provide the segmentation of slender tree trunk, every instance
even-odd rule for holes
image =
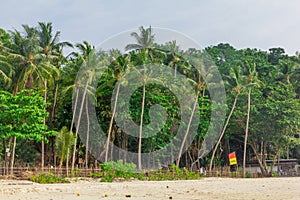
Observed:
[[[249,144],[251,147],[254,153],[255,154],[258,161],[258,163],[259,165],[263,176],[266,176],[267,175],[267,171],[265,162],[263,162],[263,156],[260,157],[262,158],[260,158],[258,153],[254,144],[250,143]]]
[[[75,119],[77,108],[78,99],[79,93],[79,88],[76,87],[75,90],[76,90],[76,94],[75,99],[73,111],[72,119],[70,127],[70,133],[72,133],[73,129],[73,127]]]
[[[87,129],[86,136],[87,134],[86,140],[86,144],[85,159],[85,168],[88,169],[88,161],[89,157],[88,159],[89,145],[89,134],[90,130],[89,129],[90,125],[89,116],[88,101],[87,97],[86,99],[86,106],[87,122]]]
[[[276,163],[277,162],[278,163],[279,162],[280,152],[281,147],[280,146],[277,150],[273,160],[271,164],[270,173],[269,175],[272,175],[273,171],[273,167]],[[279,164],[277,167],[277,172],[279,172]]]
[[[9,175],[9,168],[10,162],[9,164],[11,155],[10,151],[12,140],[14,138],[10,137],[8,142],[7,149],[8,147],[8,152],[5,154],[7,155],[6,160],[7,158],[6,163],[6,175]]]
[[[57,102],[57,98],[58,88],[58,83],[56,83],[56,85],[54,95],[54,100],[51,113],[51,123],[52,125],[54,120],[55,114],[55,110]]]
[[[86,82],[82,98],[82,100],[80,108],[78,117],[76,130],[74,143],[73,152],[72,160],[72,164],[71,168],[73,172],[74,169],[75,163],[76,148],[77,142],[77,138],[80,125],[82,113],[85,100],[87,91],[87,89],[89,81],[89,77],[88,75]]]
[[[108,160],[108,158],[109,146],[110,140],[112,129],[114,118],[116,110],[116,108],[118,100],[119,92],[121,82],[122,81],[118,80],[117,89],[115,97],[115,101],[114,103],[113,110],[109,126],[108,134],[106,143],[105,152],[105,162],[109,161]]]
[[[4,161],[4,175],[8,175],[7,162],[8,164],[8,155],[7,148],[9,151],[9,146],[6,146],[7,142],[6,144],[6,139],[3,138],[2,141],[3,149],[3,153],[4,159],[3,157]]]
[[[249,88],[248,93],[248,100],[247,117],[245,133],[244,146],[243,163],[243,177],[246,177],[246,159],[247,143],[249,127],[250,114],[251,98],[251,88]]]
[[[68,147],[67,154],[66,162],[66,166],[67,178],[69,175],[69,157],[70,151],[69,153],[69,149]],[[73,169],[72,170],[73,172]]]
[[[210,162],[209,171],[211,172],[213,164],[213,159],[214,161],[215,154],[220,143],[224,135],[230,120],[233,113],[235,109],[237,101],[239,94],[237,93],[234,100],[231,110],[228,116],[222,131],[220,136],[213,150]]]
[[[44,168],[45,162],[44,164],[45,158],[45,148],[44,137],[43,135],[42,143],[41,162],[41,169],[43,172]],[[48,81],[44,80],[44,102],[46,105],[47,101],[47,82]],[[44,117],[43,122],[44,127],[46,124],[46,117]],[[46,108],[44,108],[44,111],[46,111]]]
[[[143,86],[142,103],[142,107],[140,119],[139,135],[138,148],[138,169],[141,170],[142,168],[141,153],[142,155],[142,139],[143,123],[144,112],[145,98],[145,92],[146,80],[144,77],[143,82]]]
[[[10,166],[10,175],[13,176],[14,162],[15,156],[16,142],[17,139],[15,135],[13,138],[13,146],[11,159]]]
[[[196,98],[194,103],[193,108],[188,124],[184,137],[182,141],[181,146],[179,150],[179,151],[176,163],[177,167],[179,167],[181,155],[186,141],[187,137],[189,133],[190,128],[194,114],[198,103],[199,91],[197,91],[197,93]]]

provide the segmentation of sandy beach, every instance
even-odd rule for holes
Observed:
[[[227,200],[263,200],[267,199],[274,200],[300,200],[300,177],[289,178],[238,179],[224,178],[205,178],[200,180],[180,181],[133,181],[125,182],[103,183],[96,180],[80,180],[67,184],[39,184],[28,181],[4,180],[0,180],[0,199],[19,200],[31,199],[54,200],[58,199],[65,200],[79,200],[86,199],[90,200],[99,199],[119,199],[117,200],[127,199],[146,200],[163,199],[208,200],[218,199]]]

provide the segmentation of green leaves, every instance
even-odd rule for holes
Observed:
[[[15,96],[8,92],[4,91],[0,91],[0,129],[0,138],[6,138],[15,136],[19,138],[39,141],[43,140],[44,136],[52,136],[56,133],[52,131],[47,131],[47,127],[43,123],[43,118],[49,114],[44,110],[46,106],[40,92],[36,92],[25,90],[15,95]]]

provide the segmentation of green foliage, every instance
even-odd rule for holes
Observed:
[[[45,118],[48,114],[44,109],[46,106],[40,92],[34,92],[26,90],[20,92],[15,95],[5,91],[0,91],[0,103],[1,112],[0,119],[0,138],[7,138],[15,136],[19,138],[33,140],[40,142],[46,136],[55,135],[55,132],[47,130],[47,126],[43,125],[44,116]]]
[[[65,183],[69,183],[71,182],[65,179],[67,178],[63,177],[60,177],[56,176],[51,173],[46,174],[42,173],[43,174],[35,175],[30,176],[30,179],[31,181],[43,184],[48,184]]]
[[[71,132],[64,126],[58,133],[57,137],[56,138],[56,146],[57,154],[60,159],[60,165],[62,165],[62,161],[63,162],[69,157],[70,157],[72,150],[72,145],[73,147],[75,137],[72,132]]]
[[[131,163],[123,163],[122,159],[117,162],[112,161],[104,163],[100,165],[103,172],[97,175],[103,175],[103,177],[101,177],[101,182],[112,182],[113,180],[120,179],[128,180],[132,178],[137,178],[137,174],[135,173],[136,167],[136,165]]]
[[[90,53],[95,51],[93,46],[86,42],[75,45],[77,52],[65,58],[62,53],[63,46],[71,46],[71,44],[58,41],[61,32],[52,32],[52,23],[38,23],[37,27],[23,25],[23,31],[14,30],[9,33],[0,28],[0,89],[6,89],[0,92],[0,137],[7,145],[9,138],[16,136],[23,146],[28,142],[33,144],[50,139],[56,145],[48,145],[55,147],[61,161],[65,161],[72,150],[70,146],[75,136],[65,128],[70,126],[72,118],[72,95],[70,91],[76,87],[83,88],[84,82],[80,79],[75,84],[75,78],[81,66],[88,68],[88,60],[93,64],[101,58],[109,61],[108,68],[99,81],[97,88],[88,87],[88,93],[95,91],[95,109],[103,130],[107,132],[112,116],[112,108],[111,99],[115,85],[129,70],[135,70],[139,65],[152,63],[163,64],[174,70],[174,77],[180,74],[186,76],[200,95],[198,100],[200,117],[198,132],[192,144],[187,153],[194,162],[198,157],[199,150],[210,123],[210,115],[213,110],[209,92],[205,82],[193,65],[200,65],[204,63],[191,62],[183,55],[196,55],[203,58],[208,53],[216,65],[226,84],[227,108],[231,108],[235,95],[239,94],[237,104],[224,135],[229,144],[223,145],[224,141],[219,145],[226,151],[232,149],[242,153],[242,149],[247,112],[247,92],[251,89],[251,100],[249,130],[249,143],[257,150],[263,149],[268,157],[263,159],[271,159],[280,150],[282,158],[287,156],[283,149],[289,147],[294,156],[299,156],[299,148],[300,140],[294,136],[299,133],[300,121],[300,81],[300,59],[299,54],[292,56],[286,55],[283,48],[272,48],[268,52],[250,48],[238,50],[228,44],[220,44],[206,48],[205,52],[193,48],[185,50],[181,50],[175,40],[164,44],[156,44],[154,35],[151,28],[140,27],[140,33],[131,33],[137,43],[127,45],[128,52],[122,54],[120,50],[112,50],[108,53],[103,51],[95,52],[91,58]],[[150,107],[157,104],[165,108],[167,115],[166,123],[157,130],[153,128],[148,131],[143,130],[143,135],[147,136],[148,132],[157,132],[155,136],[142,138],[142,152],[152,152],[166,147],[175,137],[181,122],[180,107],[177,97],[169,89],[153,83],[146,83],[145,110],[143,120],[145,125],[151,123]],[[169,180],[191,178],[196,175],[184,169],[172,167],[170,171],[162,171],[148,172],[149,176],[135,174],[135,166],[120,161],[106,163],[101,166],[104,172],[90,175],[96,177],[102,177],[104,182],[120,178],[136,177],[142,179],[150,179]],[[110,142],[117,146],[132,152],[138,152],[137,139],[128,134],[112,121],[112,128]],[[141,118],[142,87],[139,87],[133,94],[130,100],[129,114],[119,113],[123,118],[130,118],[138,125]],[[26,149],[17,151],[20,156],[29,158],[27,162],[33,160],[32,155],[41,149],[38,145],[28,145]],[[224,152],[218,159],[217,165],[226,165],[228,159]],[[84,146],[78,141],[77,156],[82,157]],[[47,89],[46,94],[48,104],[44,103],[43,91],[35,92],[36,89]],[[91,82],[96,76],[97,70],[90,70]],[[203,158],[201,165],[205,165],[210,158]],[[189,162],[181,161],[182,166],[188,167]],[[169,84],[177,84],[175,77]],[[123,105],[122,97],[117,104]],[[46,124],[51,128],[51,132],[44,123],[44,118]],[[6,148],[2,143],[1,152]],[[61,130],[57,136],[56,130]],[[29,148],[36,148],[30,152]],[[44,81],[48,84],[45,88]],[[95,128],[93,123],[90,128]],[[182,92],[186,92],[183,87]]]

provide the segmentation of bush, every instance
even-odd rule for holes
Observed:
[[[101,173],[94,174],[95,177],[101,177],[101,182],[112,182],[113,180],[120,179],[128,180],[132,178],[136,178],[139,176],[135,173],[136,169],[136,165],[134,164],[128,163],[124,163],[122,162],[124,161],[120,160],[116,162],[112,161],[101,164],[100,164],[102,171]]]
[[[56,176],[51,173],[46,174],[42,173],[43,174],[35,175],[30,176],[30,179],[31,181],[43,184],[47,184],[62,183],[70,183],[69,181],[64,178],[66,177],[60,177]]]

